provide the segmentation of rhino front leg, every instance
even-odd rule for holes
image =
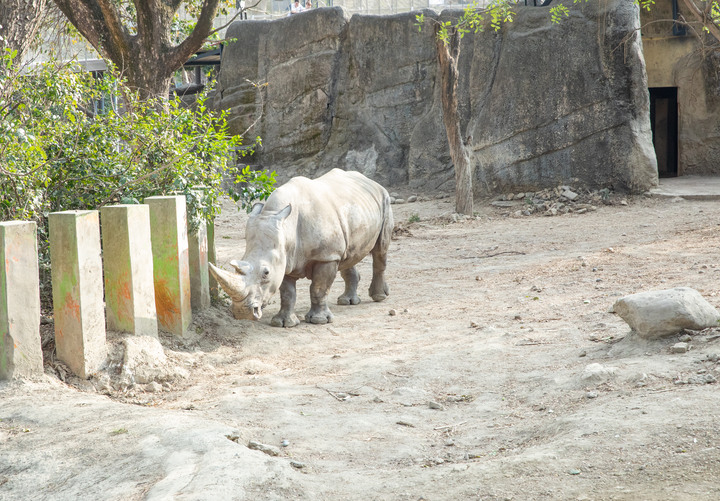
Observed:
[[[343,294],[338,297],[337,304],[342,305],[357,305],[362,301],[357,294],[357,289],[360,279],[360,275],[355,266],[353,267],[342,271],[341,276],[345,283],[345,290]]]
[[[327,302],[327,297],[331,286],[337,274],[338,262],[327,262],[325,263],[318,263],[314,266],[312,276],[312,282],[310,288],[311,308],[305,317],[306,322],[317,324],[323,324],[332,322],[333,316],[328,307]]]
[[[298,325],[300,322],[294,311],[296,299],[296,279],[285,276],[280,286],[281,309],[271,320],[271,325],[277,327],[292,327]]]

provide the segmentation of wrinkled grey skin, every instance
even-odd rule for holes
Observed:
[[[297,176],[273,192],[265,204],[256,204],[250,215],[246,231],[247,247],[242,261],[231,261],[236,273],[227,272],[211,265],[211,272],[232,299],[232,311],[235,318],[260,320],[263,309],[276,291],[280,289],[281,309],[271,320],[271,326],[291,327],[300,323],[294,311],[296,299],[296,281],[301,278],[310,278],[311,309],[305,316],[306,322],[321,324],[332,322],[333,316],[327,305],[328,292],[339,270],[345,283],[345,291],[336,301],[341,305],[355,305],[361,301],[356,292],[360,276],[354,266],[370,253],[373,258],[373,275],[368,293],[374,301],[383,301],[390,293],[384,278],[388,249],[394,224],[388,193],[383,187],[359,173],[335,169],[315,180]]]

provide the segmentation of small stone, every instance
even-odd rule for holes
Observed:
[[[289,440],[285,439],[283,439],[280,445],[283,447],[288,447],[290,444]]]
[[[298,461],[294,460],[290,460],[290,465],[294,468],[298,469],[302,469],[306,467],[305,463]]]
[[[678,341],[687,343],[691,341],[692,341],[692,337],[689,335],[685,334],[678,339],[680,340]]]
[[[564,190],[562,194],[563,197],[570,201],[573,201],[577,199],[579,195],[576,193],[570,190]]]
[[[159,383],[155,381],[151,382],[145,386],[145,391],[151,393],[155,393],[160,392],[163,390],[163,386]]]
[[[521,200],[525,198],[526,196],[526,194],[524,193],[519,193],[514,196],[515,201],[516,200]]]
[[[690,349],[690,345],[688,343],[684,342],[681,342],[677,343],[671,347],[671,353],[675,353],[679,354],[681,353],[685,353]]]
[[[455,446],[455,443],[453,439],[451,438],[450,438],[446,440],[444,445],[449,447],[451,446]]]
[[[511,201],[492,201],[490,205],[497,207],[507,208],[508,207],[512,207],[516,205],[516,204]]]
[[[470,323],[470,327],[473,328],[478,328],[481,326],[478,323],[473,321],[473,322]]]
[[[444,406],[437,402],[433,401],[429,401],[428,403],[428,407],[431,409],[440,410],[445,410]]]
[[[584,350],[583,350],[579,353],[579,357],[582,357],[580,358],[587,356],[587,352]]]
[[[278,448],[270,445],[263,444],[259,442],[252,440],[248,442],[247,447],[254,450],[257,450],[271,456],[278,456],[280,452]]]
[[[389,200],[390,200],[390,204],[396,204],[397,199],[396,198],[391,196]]]
[[[576,469],[572,469],[567,472],[571,475],[578,475],[582,472],[580,470]]]
[[[396,199],[400,197],[400,195],[396,192],[391,192],[390,195],[391,197]]]
[[[407,200],[408,203],[412,203],[417,202],[418,198],[417,196],[413,195],[412,195],[408,197]]]
[[[399,199],[396,199],[395,203],[398,204],[405,204],[407,200],[403,199],[397,198]]]
[[[586,398],[590,399],[594,399],[598,397],[598,393],[594,391],[590,391],[586,393]]]
[[[388,313],[391,316],[396,316],[397,314],[397,310],[395,309],[390,309]]]

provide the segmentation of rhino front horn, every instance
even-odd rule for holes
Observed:
[[[241,301],[248,295],[245,293],[246,285],[241,275],[234,273],[230,273],[215,266],[211,263],[209,263],[209,271],[218,282],[225,292],[235,301]]]

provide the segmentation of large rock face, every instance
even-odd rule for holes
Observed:
[[[263,148],[249,162],[277,172],[282,180],[298,174],[314,177],[334,167],[357,170],[388,186],[407,184],[419,188],[453,188],[454,177],[442,121],[434,30],[429,22],[418,32],[414,12],[392,16],[348,16],[341,8],[319,9],[274,21],[238,21],[230,27],[227,37],[238,39],[224,50],[215,107],[230,110],[232,132],[263,137]],[[487,32],[465,36],[461,53],[459,95],[462,126],[476,165],[475,193],[538,189],[576,178],[587,186],[642,191],[658,182],[650,132],[646,78],[639,39],[631,35],[628,44],[620,45],[622,39],[638,27],[638,13],[631,1],[583,2],[562,25],[551,25],[547,8],[518,8],[517,18],[497,33],[488,28]],[[457,11],[425,11],[426,18],[450,19],[458,15]]]

